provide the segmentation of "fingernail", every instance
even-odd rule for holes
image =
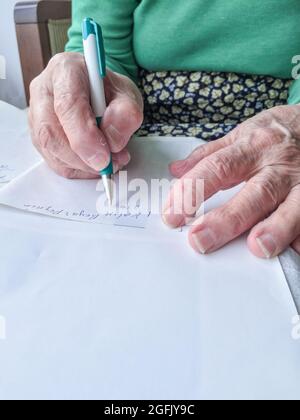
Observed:
[[[125,138],[112,124],[105,129],[106,135],[110,144],[112,151],[116,153],[117,152],[121,150],[125,147]]]
[[[269,259],[276,255],[277,246],[273,236],[270,234],[265,234],[261,236],[256,238],[256,240],[261,250],[267,259]]]
[[[92,168],[98,172],[101,170],[102,170],[108,166],[109,164],[109,159],[106,155],[99,153],[97,153],[91,157],[86,159],[88,165]]]
[[[216,243],[215,236],[213,232],[210,228],[206,228],[202,230],[194,233],[193,232],[192,239],[196,248],[200,253],[205,254],[210,250],[211,250],[215,247]]]

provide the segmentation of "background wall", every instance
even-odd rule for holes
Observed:
[[[0,56],[4,56],[6,63],[6,80],[0,80],[0,100],[5,101],[21,108],[24,108],[26,104],[21,70],[19,58],[14,23],[13,12],[14,6],[17,1],[26,1],[24,0],[0,0]]]

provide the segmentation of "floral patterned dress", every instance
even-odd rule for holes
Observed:
[[[160,136],[190,136],[200,138],[208,141],[215,140],[224,136],[242,122],[262,111],[280,105],[286,105],[292,80],[281,79],[263,76],[253,76],[231,73],[185,72],[150,72],[140,69],[140,87],[144,98],[145,108],[145,119],[138,135],[143,136],[151,135]]]

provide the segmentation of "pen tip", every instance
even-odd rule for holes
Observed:
[[[113,205],[113,197],[111,192],[109,195],[108,193],[108,200],[110,207]]]
[[[107,198],[110,206],[112,206],[113,202],[113,185],[111,177],[105,176],[103,176],[103,182]]]

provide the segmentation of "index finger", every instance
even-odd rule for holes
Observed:
[[[205,201],[221,190],[229,189],[241,183],[250,177],[256,171],[259,160],[259,152],[255,148],[254,150],[248,145],[242,144],[238,145],[235,144],[219,151],[204,159],[183,177],[175,183],[174,187],[169,196],[163,215],[163,219],[166,224],[171,227],[176,227],[184,225],[194,215],[185,213],[185,203],[193,203],[191,207],[196,212]],[[204,180],[204,196],[197,191],[197,184],[196,180]],[[191,180],[192,188],[186,189],[187,180]]]

